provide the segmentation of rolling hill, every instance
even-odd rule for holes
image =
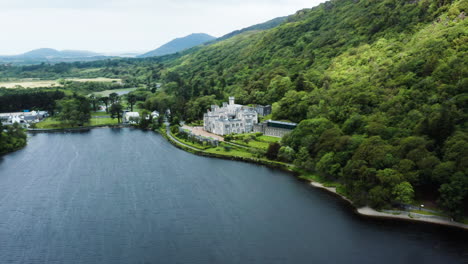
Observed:
[[[89,51],[71,50],[67,50],[59,51],[54,49],[48,48],[42,48],[40,49],[36,49],[22,54],[9,56],[0,56],[0,62],[6,63],[25,64],[32,64],[44,62],[49,62],[53,63],[60,62],[87,61],[92,61],[102,59],[106,57],[102,55],[94,52]]]
[[[137,57],[142,58],[148,57],[161,56],[176,53],[202,44],[216,39],[216,38],[207,34],[201,33],[196,33],[184,37],[175,39],[167,43],[156,49],[146,53]]]

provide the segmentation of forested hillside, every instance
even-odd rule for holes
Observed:
[[[258,24],[245,28],[238,30],[236,30],[216,39],[216,40],[212,42],[217,42],[222,41],[228,39],[245,32],[253,31],[257,31],[270,29],[276,27],[286,21],[289,18],[286,16],[284,17],[278,17],[263,23]]]
[[[249,32],[199,50],[170,62],[165,72],[166,92],[179,102],[187,102],[191,111],[179,112],[186,119],[198,119],[212,101],[234,95],[239,103],[273,104],[273,118],[300,122],[299,127],[289,136],[284,139],[280,155],[306,170],[320,174],[328,179],[343,183],[347,194],[359,204],[369,204],[380,209],[391,204],[411,202],[416,192],[416,198],[436,200],[455,217],[460,217],[467,208],[468,178],[468,135],[467,131],[468,79],[468,20],[464,17],[468,8],[468,1],[414,1],[392,0],[381,1],[363,0],[338,0],[327,2],[313,9],[300,11],[285,24],[265,32]],[[149,98],[156,106],[159,100]]]
[[[435,201],[457,219],[468,213],[468,18],[468,0],[333,0],[311,9],[301,10],[277,27],[263,31],[249,31],[210,45],[195,48],[176,55],[147,59],[122,59],[97,62],[17,67],[0,66],[0,78],[54,78],[72,76],[121,78],[129,85],[143,85],[147,90],[137,92],[142,106],[148,110],[164,111],[169,107],[174,116],[187,121],[199,120],[210,105],[226,100],[228,96],[235,96],[237,102],[244,104],[273,104],[273,119],[299,122],[298,128],[282,140],[278,158],[295,164],[307,173],[318,174],[328,181],[339,182],[342,191],[359,205],[368,204],[379,209],[418,200]],[[161,90],[156,90],[155,83],[163,83]]]

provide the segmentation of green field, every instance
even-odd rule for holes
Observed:
[[[103,112],[95,112],[91,113],[92,117],[97,116],[110,116],[110,114],[105,112],[105,111]]]
[[[268,149],[270,143],[258,141],[252,140],[248,141],[248,143],[242,140],[232,140],[231,142],[242,145],[259,149],[266,150]]]
[[[229,151],[224,148],[223,146],[219,146],[219,147],[207,149],[205,152],[210,153],[223,155],[228,156],[239,157],[252,158],[256,157],[251,153],[246,150],[242,150],[239,148],[231,148]]]
[[[233,140],[231,140],[231,142],[248,147],[250,147],[263,150],[267,150],[270,144],[280,142],[281,138],[274,137],[262,135],[260,136],[259,137],[257,133],[248,133],[250,134],[245,134],[235,135]],[[247,139],[250,139],[246,141],[243,140],[247,138]]]
[[[257,137],[257,140],[265,142],[275,143],[280,142],[281,138],[269,136],[262,135],[262,136]]]
[[[123,89],[119,89],[107,90],[99,92],[96,92],[92,93],[93,95],[98,96],[104,97],[108,96],[112,93],[119,93],[117,94],[124,93],[128,93],[136,90],[138,88],[125,88]]]
[[[53,118],[46,118],[46,119],[36,124],[36,128],[39,129],[56,129],[73,128],[68,124],[60,122],[60,121]],[[117,119],[107,118],[91,118],[89,123],[88,123],[82,126],[85,127],[100,126],[111,125],[115,125],[119,124]]]
[[[21,87],[26,88],[31,88],[54,87],[60,87],[64,86],[57,81],[59,80],[44,80],[33,78],[25,78],[23,79],[17,79],[10,81],[6,81],[0,82],[0,87],[11,88]],[[121,82],[121,79],[99,78],[67,78],[66,80],[77,82]]]

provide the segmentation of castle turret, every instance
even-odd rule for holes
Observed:
[[[229,105],[234,105],[235,101],[235,97],[231,97],[233,96],[229,97]]]

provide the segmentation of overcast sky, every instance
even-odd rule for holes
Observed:
[[[22,53],[37,48],[44,48],[89,50],[99,52],[146,51],[156,48],[172,39],[194,33],[205,33],[218,37],[235,30],[263,22],[281,16],[292,14],[303,8],[311,8],[326,0],[164,0],[10,0],[0,0],[0,54],[5,55]]]

